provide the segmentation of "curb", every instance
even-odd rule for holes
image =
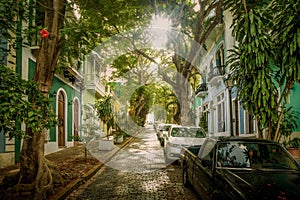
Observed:
[[[104,166],[106,162],[110,161],[111,158],[122,149],[126,146],[127,146],[129,142],[130,142],[134,139],[137,134],[139,134],[142,129],[138,131],[122,144],[119,148],[114,148],[117,150],[112,150],[112,153],[106,158],[104,163],[101,163],[93,167],[93,168],[76,180],[70,183],[61,191],[55,195],[49,197],[49,199],[54,200],[62,200],[64,199],[75,190],[82,185],[86,183],[86,181],[90,179],[92,177]]]

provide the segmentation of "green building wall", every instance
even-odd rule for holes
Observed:
[[[79,100],[80,103],[81,101],[81,96],[80,91],[77,90],[62,81],[56,77],[54,76],[51,89],[50,90],[49,94],[49,98],[51,101],[51,105],[53,109],[53,112],[56,113],[56,98],[57,96],[52,94],[57,94],[58,89],[63,89],[65,92],[67,96],[67,132],[67,141],[70,142],[72,141],[72,131],[73,133],[72,120],[73,112],[72,105],[72,101],[76,96]],[[28,78],[32,80],[34,73],[36,64],[35,63],[35,62],[30,59],[29,58],[29,63]],[[56,127],[52,127],[50,130],[50,142],[56,142]]]
[[[289,105],[293,107],[293,110],[299,112],[300,115],[300,86],[299,84],[295,84],[293,88],[291,89],[290,94],[290,100]],[[300,116],[298,116],[297,122],[298,126],[296,130],[294,131],[299,132],[300,132]]]

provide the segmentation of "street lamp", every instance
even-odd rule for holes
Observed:
[[[230,136],[234,136],[233,131],[233,125],[232,110],[232,99],[231,95],[232,93],[232,89],[234,85],[234,81],[231,79],[231,75],[227,75],[224,79],[224,83],[225,83],[227,90],[228,88],[229,94],[229,103],[230,119]]]

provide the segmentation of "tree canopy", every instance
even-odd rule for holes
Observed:
[[[177,96],[165,105],[174,105],[177,110],[175,115],[180,114],[180,122],[184,124],[189,123],[189,106],[191,93],[187,86],[195,73],[198,62],[201,58],[201,51],[207,48],[207,39],[217,25],[222,22],[223,6],[231,11],[233,16],[233,33],[239,45],[233,50],[229,61],[232,77],[237,84],[238,97],[242,102],[245,109],[254,114],[259,124],[260,137],[263,129],[268,129],[270,138],[275,140],[279,138],[278,133],[281,121],[286,119],[283,115],[287,109],[285,105],[292,87],[300,78],[299,66],[300,28],[299,14],[300,5],[298,0],[247,1],[231,0],[199,0],[196,4],[194,1],[180,0],[157,1],[139,0],[129,1],[125,0],[111,1],[85,0],[65,1],[58,0],[26,1],[22,0],[14,1],[6,0],[0,2],[1,54],[1,62],[5,62],[9,53],[14,56],[17,41],[25,45],[33,41],[32,35],[37,36],[35,40],[39,42],[39,50],[36,56],[36,68],[34,79],[36,86],[31,82],[21,81],[3,67],[1,73],[7,74],[7,78],[1,76],[1,81],[16,81],[11,86],[1,83],[1,125],[5,124],[10,132],[14,132],[14,121],[21,121],[26,123],[27,129],[22,148],[20,178],[18,183],[17,190],[33,191],[35,199],[43,199],[52,190],[53,180],[47,162],[44,157],[45,128],[49,128],[53,121],[47,99],[52,83],[54,73],[58,71],[59,66],[70,66],[79,69],[84,56],[99,44],[118,34],[129,41],[120,48],[129,44],[133,47],[132,53],[146,58],[152,62],[156,62],[154,58],[157,54],[138,47],[134,42],[137,37],[144,37],[140,31],[134,31],[150,22],[153,12],[158,16],[168,16],[171,22],[172,31],[167,45],[173,49],[172,55],[167,55],[164,63],[157,63],[161,66],[159,72],[167,83],[172,86]],[[135,111],[147,112],[152,86],[140,88],[131,100],[140,103]],[[124,55],[113,64],[129,64],[123,70],[121,74],[134,68],[139,56]],[[176,73],[169,73],[165,70],[164,65],[176,69]],[[133,30],[130,35],[123,35],[124,31]],[[16,106],[7,108],[5,105]],[[40,35],[41,30],[46,34]],[[13,115],[8,116],[7,112]]]
[[[17,128],[16,123],[23,123],[27,124],[27,128],[29,128],[35,131],[41,132],[45,129],[48,129],[56,124],[56,117],[52,111],[49,99],[45,97],[40,91],[34,81],[26,81],[21,79],[21,77],[12,70],[5,66],[1,65],[0,68],[0,111],[1,115],[0,122],[0,127],[4,129],[7,134],[9,135],[10,139],[14,137],[20,139],[26,136],[25,131]],[[30,101],[27,101],[29,97]]]
[[[145,15],[144,8],[147,8],[148,3],[139,1],[116,1],[113,3],[110,1],[66,1],[56,0],[28,1],[18,0],[17,2],[6,0],[1,2],[1,6],[0,10],[1,16],[1,44],[8,45],[9,48],[1,46],[1,61],[5,63],[9,52],[14,57],[17,43],[19,49],[27,45],[39,45],[39,49],[36,55],[36,68],[34,76],[34,80],[37,85],[37,90],[30,83],[16,82],[21,84],[14,91],[25,89],[19,94],[11,94],[11,97],[19,103],[18,107],[25,116],[13,115],[2,120],[0,123],[7,122],[15,116],[15,120],[23,120],[26,124],[26,136],[23,140],[21,155],[20,172],[19,181],[15,188],[19,192],[25,191],[24,195],[30,192],[33,199],[45,199],[47,194],[51,193],[53,185],[53,177],[48,165],[48,161],[44,157],[45,128],[49,127],[50,119],[46,119],[51,113],[43,99],[38,95],[41,94],[47,99],[55,72],[59,72],[59,66],[63,67],[67,66],[79,69],[80,63],[86,54],[90,52],[97,44],[119,31],[122,31],[130,27],[134,28],[136,23],[142,19]],[[79,15],[74,15],[74,9],[79,7]],[[30,88],[33,91],[39,91],[36,95],[31,96]],[[29,95],[28,102],[22,100],[24,96]],[[5,94],[4,99],[13,104],[15,104],[5,97],[9,94]],[[35,106],[30,112],[26,113],[31,106]],[[5,88],[4,92],[11,91],[9,87]],[[0,111],[7,111],[2,106]],[[0,112],[3,117],[5,113]],[[7,54],[2,55],[2,51]],[[23,97],[18,100],[17,97]],[[11,112],[13,108],[9,108]],[[46,124],[45,120],[49,120]]]

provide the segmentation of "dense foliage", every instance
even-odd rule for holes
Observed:
[[[261,138],[263,130],[268,130],[268,138],[278,141],[280,127],[289,94],[292,87],[299,78],[299,50],[300,46],[299,37],[300,30],[299,11],[299,1],[290,0],[284,1],[275,0],[271,1],[248,1],[224,0],[225,8],[230,10],[233,16],[233,34],[238,42],[238,46],[231,50],[228,62],[234,80],[237,88],[237,94],[242,103],[244,108],[254,115],[258,123],[259,135]],[[280,93],[276,88],[281,88]]]
[[[56,122],[56,117],[52,111],[50,105],[49,99],[42,94],[34,81],[28,81],[22,80],[20,76],[18,75],[12,70],[7,67],[2,65],[0,68],[0,111],[1,115],[0,120],[0,127],[4,128],[5,132],[11,137],[21,138],[25,135],[25,131],[17,127],[15,123],[25,123],[27,127],[33,130],[33,131],[42,133],[44,130],[54,126]],[[29,97],[30,101],[27,101]]]
[[[95,106],[97,113],[98,118],[102,120],[103,122],[107,127],[107,134],[109,134],[109,128],[113,125],[114,115],[113,105],[112,96],[107,95],[105,96],[100,98],[96,100],[95,105]]]

